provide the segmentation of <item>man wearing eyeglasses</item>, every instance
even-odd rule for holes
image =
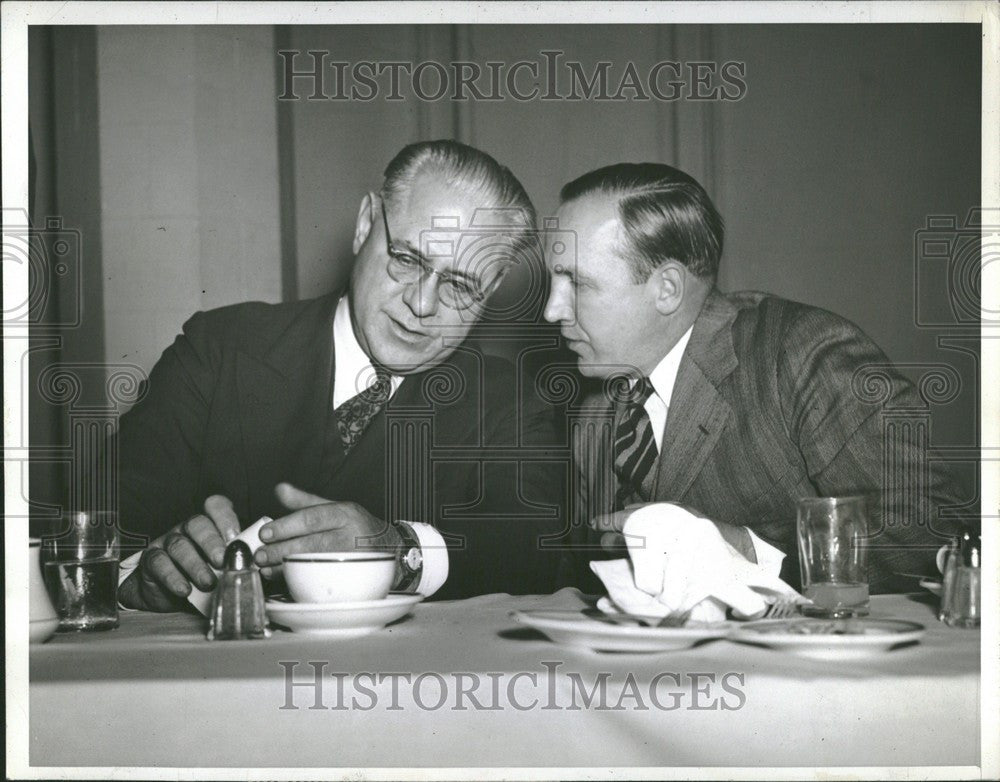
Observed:
[[[487,154],[452,141],[408,145],[387,167],[382,189],[362,197],[353,238],[354,265],[348,291],[313,300],[276,305],[244,304],[195,315],[153,369],[147,396],[120,421],[121,527],[156,538],[144,551],[123,562],[119,600],[126,607],[166,610],[183,608],[192,589],[211,590],[226,544],[263,514],[275,519],[261,527],[255,559],[265,577],[276,577],[284,555],[303,552],[379,549],[397,552],[397,589],[450,598],[498,591],[549,592],[556,569],[538,540],[561,531],[561,470],[551,459],[519,463],[525,453],[540,454],[554,439],[549,412],[518,396],[512,367],[461,345],[510,265],[533,239],[535,212],[519,181]]]

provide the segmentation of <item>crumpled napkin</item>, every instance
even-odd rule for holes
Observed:
[[[608,613],[620,612],[663,618],[669,614],[690,611],[689,622],[719,622],[725,619],[727,606],[731,607],[736,618],[747,619],[759,618],[772,601],[750,587],[760,587],[771,593],[795,598],[799,594],[779,578],[746,559],[724,540],[713,523],[673,504],[658,503],[638,509],[629,516],[622,531],[626,539],[630,559],[594,561],[589,565],[607,588],[609,596],[598,603],[598,608]]]

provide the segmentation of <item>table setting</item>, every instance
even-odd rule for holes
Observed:
[[[724,639],[824,659],[863,658],[920,641],[926,629],[921,623],[895,618],[869,618],[869,596],[864,574],[867,525],[865,499],[861,497],[811,498],[800,503],[799,539],[804,595],[740,554],[721,537],[712,523],[679,506],[664,504],[646,506],[629,515],[622,531],[627,544],[627,558],[590,562],[607,591],[592,611],[581,613],[546,610],[518,614],[518,619],[558,642],[606,652],[656,652],[689,647],[703,641]],[[955,609],[962,617],[948,617],[974,627],[978,619],[978,598],[967,603]],[[940,582],[919,575],[920,584],[935,594],[941,595]],[[946,556],[960,556],[957,549],[942,554],[942,570]],[[952,593],[970,590],[956,581]]]
[[[979,758],[979,603],[972,572],[979,567],[978,540],[956,540],[941,558],[944,599],[921,587],[906,596],[810,589],[837,568],[864,567],[864,547],[854,510],[833,514],[834,502],[822,513],[825,538],[799,525],[804,567],[801,592],[736,554],[707,521],[678,506],[651,506],[628,517],[624,557],[591,562],[607,593],[592,596],[570,587],[548,595],[485,595],[464,600],[424,602],[419,595],[392,593],[393,557],[369,551],[289,555],[282,564],[288,595],[264,596],[252,557],[253,535],[231,542],[207,610],[174,614],[120,611],[113,630],[62,630],[30,646],[30,753],[32,766],[249,767],[444,767],[889,766],[897,765],[974,766]],[[238,716],[246,740],[232,744],[230,727],[218,721],[220,711]],[[128,741],[101,742],[103,735],[128,736]],[[32,594],[32,626],[41,597]],[[367,744],[355,740],[360,731],[375,737]],[[108,702],[97,723],[87,717]]]

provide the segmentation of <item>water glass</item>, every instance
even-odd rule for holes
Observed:
[[[113,629],[118,626],[117,594],[120,545],[117,514],[105,511],[75,511],[65,513],[60,520],[59,534],[43,538],[42,549],[43,570],[45,583],[60,619],[59,631],[84,631]]]
[[[797,533],[803,594],[812,601],[812,605],[803,607],[803,614],[828,618],[843,618],[868,615],[869,593],[866,568],[868,520],[867,499],[862,496],[847,497],[805,498],[798,501]]]

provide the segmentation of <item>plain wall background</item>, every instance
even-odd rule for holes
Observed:
[[[932,364],[949,364],[961,373],[962,388],[955,398],[935,409],[933,444],[973,447],[978,444],[978,328],[915,325],[915,237],[932,215],[954,215],[960,223],[980,198],[980,29],[974,25],[626,26],[382,26],[356,27],[156,27],[32,28],[31,33],[31,122],[37,169],[33,218],[56,214],[83,234],[84,322],[62,348],[33,354],[34,364],[81,359],[126,362],[147,371],[193,312],[233,302],[312,297],[342,284],[349,272],[351,234],[360,197],[379,185],[382,168],[401,146],[417,139],[452,137],[487,150],[520,177],[542,215],[553,213],[560,185],[587,170],[610,162],[652,160],[679,165],[703,182],[728,222],[720,288],[765,290],[830,309],[858,323],[917,381]],[[748,92],[741,101],[449,101],[278,101],[283,86],[278,49],[327,50],[335,60],[541,61],[541,50],[557,50],[591,70],[598,61],[611,61],[614,84],[629,60],[644,74],[655,61],[745,61]],[[33,419],[66,417],[66,409],[36,399]],[[953,293],[942,284],[931,294],[946,306]],[[32,431],[51,438],[60,427],[40,424]]]

